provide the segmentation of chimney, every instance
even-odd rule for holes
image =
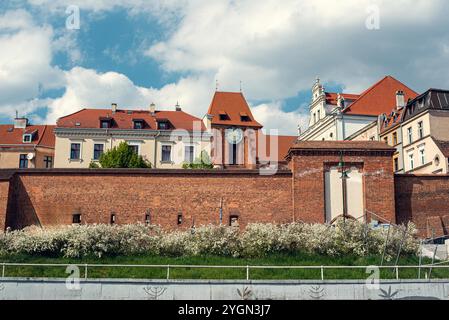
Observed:
[[[155,109],[156,107],[154,103],[151,103],[150,107],[149,108],[150,114],[153,115],[155,114]]]
[[[396,94],[396,105],[397,109],[401,109],[401,108],[405,107],[405,99],[404,92],[402,91],[397,91]]]
[[[182,111],[181,107],[180,106],[178,101],[175,107],[175,110],[178,111]]]
[[[18,113],[16,111],[16,117],[14,119],[14,129],[25,129],[28,125],[28,119],[24,117],[18,117]]]
[[[111,104],[112,114],[116,114],[114,113],[116,112],[118,107],[117,104],[118,103],[113,103]]]

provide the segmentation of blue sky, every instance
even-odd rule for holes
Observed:
[[[336,5],[323,0],[250,1],[160,0],[79,0],[17,0],[0,3],[0,45],[4,50],[0,55],[0,123],[10,122],[16,110],[37,122],[54,123],[58,117],[86,107],[109,107],[112,102],[131,108],[146,108],[152,101],[161,109],[170,109],[179,101],[184,110],[201,118],[207,110],[217,82],[222,91],[238,91],[240,83],[257,119],[268,129],[276,129],[285,134],[295,134],[298,124],[306,126],[310,88],[318,75],[329,91],[359,93],[387,74],[392,75],[419,92],[431,87],[449,88],[449,75],[444,71],[449,65],[449,24],[445,18],[449,12],[449,5],[444,1],[401,0],[393,3],[379,0],[345,0]],[[67,8],[74,4],[80,13],[80,29],[72,30],[66,29]]]

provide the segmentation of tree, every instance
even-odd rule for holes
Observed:
[[[95,163],[91,163],[89,168],[99,168],[101,165],[101,168],[151,168],[151,163],[146,160],[141,156],[136,153],[126,142],[121,142],[118,146],[111,149],[101,155],[99,161],[100,166]]]
[[[184,163],[183,166],[184,169],[212,169],[213,165],[210,158],[208,154],[205,150],[201,151],[199,158],[198,156],[193,163]]]

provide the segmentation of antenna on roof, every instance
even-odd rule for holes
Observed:
[[[18,110],[15,111],[16,115],[15,117],[17,120],[18,116]]]

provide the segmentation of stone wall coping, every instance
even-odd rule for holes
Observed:
[[[196,169],[69,169],[63,168],[65,169],[18,169],[14,170],[6,169],[0,169],[0,179],[9,180],[11,176],[18,174],[19,175],[163,175],[196,176],[200,175],[223,176],[244,176],[244,175],[265,177],[276,176],[292,176],[292,172],[289,170],[279,170],[275,173],[271,175],[263,175],[259,169],[223,169],[200,170]]]
[[[103,279],[80,279],[80,284],[93,283],[116,284],[124,283],[135,284],[143,284],[147,285],[152,284],[157,284],[188,285],[186,284],[211,285],[215,284],[222,285],[246,284],[263,285],[280,285],[321,284],[333,284],[337,285],[342,284],[358,284],[365,285],[367,281],[362,279],[346,280],[243,280],[203,280],[171,279],[167,280],[163,279],[140,279],[118,278],[105,278]],[[12,277],[6,277],[1,279],[2,283],[62,283],[66,284],[66,278],[42,278]],[[449,279],[382,279],[379,284],[400,284],[443,283],[449,284]]]

